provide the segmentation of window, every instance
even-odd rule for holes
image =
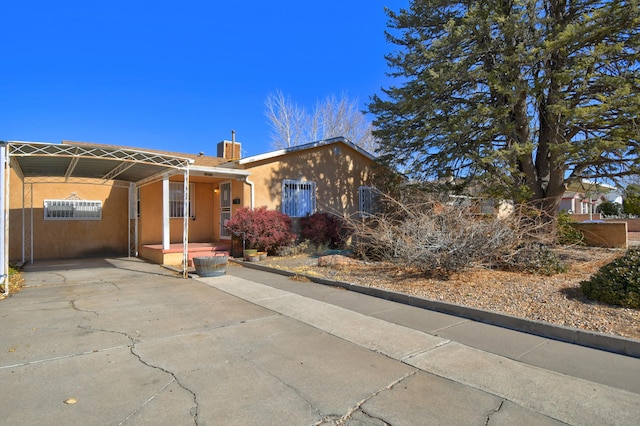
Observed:
[[[97,200],[84,200],[69,199],[65,200],[44,200],[44,220],[101,220],[102,216],[102,202]]]
[[[368,186],[360,186],[358,190],[359,196],[359,217],[367,217],[376,212],[376,203],[377,197],[375,188]]]
[[[170,218],[183,218],[184,206],[184,182],[170,182],[170,191],[169,200]],[[189,192],[188,209],[190,218],[195,218],[195,206],[194,202],[195,184],[191,183],[189,185]]]
[[[282,197],[282,212],[291,217],[301,217],[315,213],[316,205],[316,186],[315,182],[311,182],[291,180],[283,180]]]

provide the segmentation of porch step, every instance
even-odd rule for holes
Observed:
[[[193,266],[193,258],[197,257],[218,256],[229,256],[229,251],[224,250],[220,250],[216,248],[212,248],[208,249],[201,249],[193,250],[189,249],[187,259],[188,257],[188,266]]]
[[[183,245],[180,243],[172,243],[168,249],[163,249],[162,244],[155,244],[143,245],[141,249],[141,256],[156,263],[171,265],[182,265],[183,259]],[[194,242],[188,244],[188,250],[187,261],[189,266],[193,266],[192,260],[194,257],[207,256],[220,256],[224,255],[228,256],[231,251],[231,244],[224,242],[215,242],[211,243],[201,242]]]

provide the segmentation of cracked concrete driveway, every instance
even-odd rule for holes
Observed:
[[[160,267],[134,259],[95,259],[39,263],[29,266],[24,290],[0,303],[0,342],[1,424],[130,425],[154,424],[179,425],[307,425],[340,424],[350,425],[503,424],[625,424],[637,420],[640,395],[530,367],[446,340],[233,276],[185,280]],[[523,379],[523,386],[509,383],[511,373]],[[567,393],[568,389],[589,403],[576,402]]]

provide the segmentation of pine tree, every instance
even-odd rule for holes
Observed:
[[[578,179],[610,179],[635,173],[639,171],[640,98],[640,14],[638,0],[485,0],[481,1],[413,0],[408,8],[395,12],[387,10],[389,21],[388,40],[399,48],[385,57],[399,83],[370,98],[369,111],[375,115],[375,134],[381,145],[379,152],[383,160],[416,179],[448,178],[452,181],[482,186],[489,193],[522,202],[530,202],[555,217],[565,186]]]

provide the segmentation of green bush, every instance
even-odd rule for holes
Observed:
[[[606,216],[619,216],[622,212],[622,206],[621,204],[609,201],[605,201],[598,205],[596,209],[596,212],[600,213]]]
[[[556,230],[557,240],[558,244],[565,245],[584,245],[584,236],[582,232],[571,225],[571,223],[577,222],[565,211],[561,211],[557,217]]]
[[[640,248],[633,248],[626,251],[625,255],[604,266],[587,281],[583,281],[580,283],[582,291],[587,298],[609,304],[630,308],[640,309]]]
[[[549,247],[545,245],[537,243],[525,243],[515,251],[506,264],[504,269],[514,271],[519,271],[532,274],[551,275],[567,272],[567,267]]]

